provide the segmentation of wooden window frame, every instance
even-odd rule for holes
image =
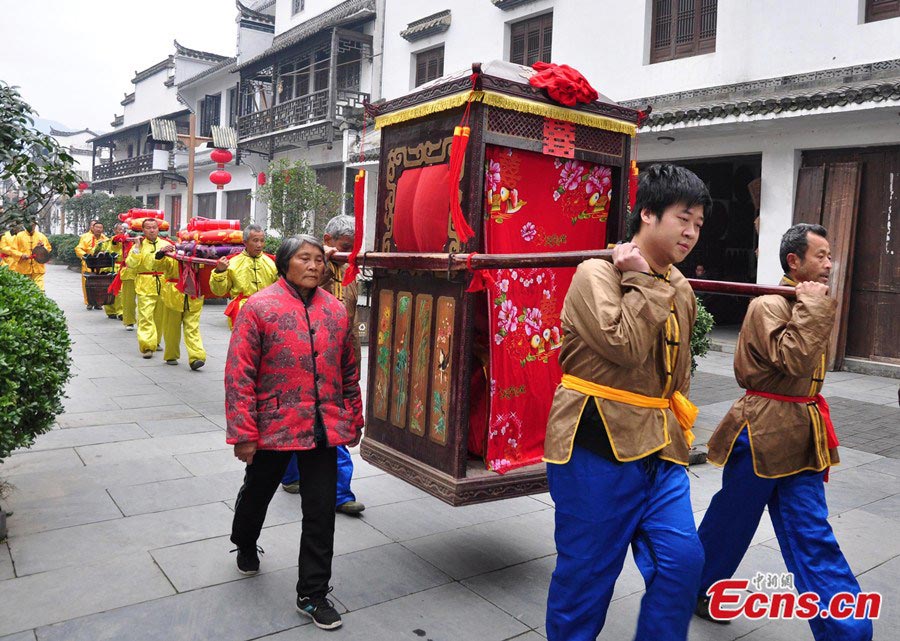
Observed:
[[[865,23],[873,22],[900,17],[900,0],[866,0],[865,5]]]
[[[200,120],[199,135],[207,137],[211,136],[211,127],[221,125],[221,103],[222,93],[207,95],[199,101]]]
[[[716,43],[718,0],[651,0],[651,17],[650,64],[716,52]],[[678,43],[679,25],[683,28],[691,25],[690,39]],[[658,45],[659,31],[663,27],[668,28],[668,41]],[[704,16],[707,20],[707,34],[702,34]],[[667,9],[667,16],[660,17],[660,11]],[[712,19],[711,35],[708,23]]]
[[[292,0],[292,16],[304,11],[305,7],[305,0]]]
[[[444,69],[444,53],[445,49],[443,44],[414,54],[414,88],[442,76]],[[432,72],[428,72],[432,62],[437,62]],[[420,73],[424,68],[424,73]]]
[[[550,62],[552,50],[553,12],[549,12],[510,24],[510,43],[508,57],[509,62],[529,66],[533,65],[536,61]],[[529,47],[529,37],[536,32],[538,40],[536,48]],[[520,37],[523,40],[520,54],[517,50],[517,41]],[[536,55],[532,60],[529,52],[533,51]]]

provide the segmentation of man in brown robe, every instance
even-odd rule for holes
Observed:
[[[826,370],[826,350],[835,320],[836,301],[828,295],[828,281],[832,264],[826,229],[820,226],[801,223],[790,228],[781,239],[780,258],[785,274],[780,284],[796,287],[796,301],[779,295],[757,297],[748,308],[735,351],[734,368],[737,381],[748,393],[736,401],[714,432],[709,443],[709,461],[724,468],[722,489],[714,496],[698,531],[705,550],[705,565],[698,594],[697,615],[712,620],[719,613],[714,602],[711,616],[708,590],[715,582],[732,576],[746,552],[767,505],[787,569],[793,574],[797,592],[816,592],[824,606],[837,592],[859,593],[860,588],[835,539],[828,517],[823,483],[830,465],[838,463],[837,442],[824,399],[820,394]],[[809,621],[815,640],[870,641],[873,633],[869,619],[814,618]]]
[[[686,469],[696,409],[686,400],[690,379],[690,336],[696,313],[696,300],[686,278],[672,265],[682,261],[694,247],[711,200],[706,186],[690,170],[670,165],[653,165],[641,174],[634,213],[629,218],[628,231],[633,240],[615,247],[612,264],[601,260],[586,261],[578,267],[561,311],[564,336],[559,358],[564,378],[554,394],[545,442],[548,482],[556,510],[557,564],[550,584],[546,624],[549,641],[593,641],[602,630],[614,588],[630,544],[647,586],[635,636],[638,641],[682,641],[686,639],[702,563],[702,550],[693,520]]]

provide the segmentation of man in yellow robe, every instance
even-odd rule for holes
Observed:
[[[14,259],[11,269],[28,277],[44,292],[44,280],[46,266],[35,259],[34,255],[35,249],[39,246],[43,246],[48,252],[52,251],[51,244],[45,235],[37,230],[37,223],[32,223],[28,228],[20,232],[13,237],[12,243],[7,246],[6,253]]]
[[[83,275],[90,272],[85,261],[85,256],[93,254],[99,245],[107,241],[108,237],[104,233],[104,226],[100,221],[95,219],[90,221],[89,230],[81,235],[75,249],[75,253],[81,260],[82,288],[84,303],[87,310],[97,310],[101,309],[101,305],[93,305],[89,303],[86,288],[87,279]]]
[[[190,369],[196,371],[205,365],[206,355],[200,331],[200,319],[204,301],[203,294],[193,297],[177,289],[181,269],[192,269],[188,264],[182,264],[170,256],[174,251],[174,245],[168,245],[161,250],[170,255],[164,259],[165,281],[162,288],[162,301],[166,308],[163,324],[163,334],[165,347],[164,358],[166,364],[177,365],[180,357],[180,346],[182,335],[182,328]]]
[[[156,219],[146,218],[142,225],[143,237],[136,242],[126,258],[126,266],[135,270],[135,290],[137,295],[138,319],[138,345],[143,357],[148,360],[158,348],[162,332],[165,305],[161,302],[161,297],[166,257],[157,258],[156,253],[172,243],[167,240],[158,237],[159,229]]]
[[[276,282],[278,278],[275,262],[263,252],[265,244],[265,232],[259,225],[251,224],[244,229],[243,234],[245,250],[236,256],[221,258],[210,277],[210,290],[218,296],[228,296],[232,299],[225,311],[225,315],[229,317],[229,327],[232,328],[238,313],[249,296]]]

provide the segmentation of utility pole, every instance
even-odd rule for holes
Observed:
[[[193,215],[193,206],[195,151],[198,146],[214,141],[211,137],[196,136],[196,115],[191,113],[189,117],[189,133],[186,135],[182,134],[178,134],[178,140],[186,146],[188,151],[187,203],[186,210],[186,219],[190,219]]]

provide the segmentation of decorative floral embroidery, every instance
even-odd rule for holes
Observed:
[[[537,234],[537,230],[534,224],[529,222],[522,226],[520,234],[527,243],[533,240]]]

